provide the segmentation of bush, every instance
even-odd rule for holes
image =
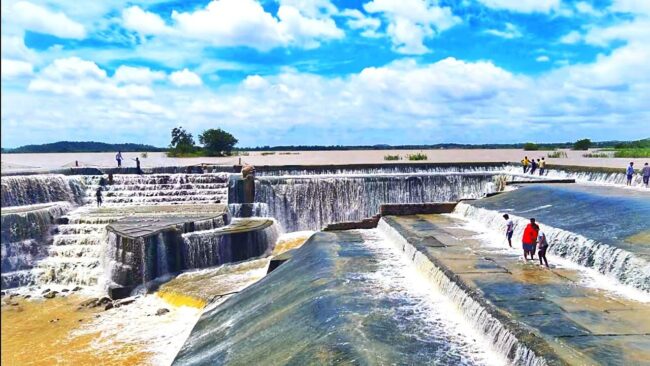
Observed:
[[[148,157],[148,153],[146,152],[142,152],[141,155],[142,158],[146,158]]]
[[[262,156],[273,155],[276,153],[274,152],[262,152],[261,154]]]
[[[554,151],[554,152],[548,153],[547,156],[549,158],[566,158],[568,157],[565,151]]]
[[[172,137],[169,150],[167,153],[168,156],[181,156],[194,153],[196,150],[195,143],[192,134],[187,132],[186,130],[179,126],[180,127],[173,128],[171,133]]]
[[[408,155],[408,159],[411,161],[416,161],[427,160],[428,158],[426,154],[420,153],[416,153],[418,154],[410,154]]]
[[[582,139],[575,142],[573,148],[575,150],[587,150],[591,147],[592,143],[590,139]]]
[[[221,129],[208,129],[198,136],[200,143],[204,145],[204,149],[207,156],[220,156],[229,155],[238,141],[233,135]]]
[[[621,149],[617,150],[614,154],[614,157],[621,158],[650,158],[650,148],[638,148],[634,149]]]
[[[400,160],[400,156],[398,155],[385,155],[384,158],[384,160],[389,161],[393,161]]]
[[[613,157],[609,154],[604,152],[595,152],[593,153],[586,153],[582,155],[583,157],[590,158],[608,158]]]
[[[535,151],[539,150],[539,146],[537,144],[530,142],[524,144],[523,149],[526,151]]]

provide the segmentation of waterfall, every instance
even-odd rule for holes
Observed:
[[[184,269],[190,269],[203,268],[245,260],[270,254],[280,234],[278,226],[275,222],[269,226],[260,230],[233,233],[223,228],[187,233],[182,235],[183,247]]]
[[[165,174],[143,175],[114,175],[112,183],[104,186],[104,206],[116,206],[174,204],[202,204],[227,203],[229,173],[212,173],[208,174]],[[91,188],[93,192],[98,186],[100,177],[93,177]]]
[[[81,180],[76,177],[70,177],[62,175],[29,175],[27,176],[15,176],[1,177],[1,185],[2,207],[19,206],[60,201],[66,201],[80,204],[85,196],[85,187]]]
[[[569,231],[542,224],[540,224],[540,228],[546,235],[549,246],[548,253],[554,255],[566,258],[580,265],[594,269],[623,283],[646,292],[650,292],[650,263],[630,252],[586,237]],[[505,232],[505,221],[500,212],[476,207],[461,202],[457,206],[455,212],[467,218],[481,223],[496,231]],[[515,223],[514,242],[523,235],[523,231],[530,220],[509,213],[510,217]]]
[[[229,204],[229,210],[232,216],[237,218],[246,217],[271,217],[268,204],[256,202],[251,204],[243,204],[233,203]]]
[[[537,366],[547,365],[546,359],[537,355],[528,347],[517,338],[516,333],[522,333],[521,330],[504,325],[504,319],[499,319],[497,310],[488,308],[490,305],[461,284],[452,280],[453,274],[438,266],[414,247],[394,229],[382,219],[379,223],[378,228],[399,251],[403,251],[405,256],[413,261],[418,270],[430,280],[432,284],[438,287],[443,294],[459,307],[466,318],[484,337],[488,339],[497,351],[511,360],[514,365]],[[520,334],[524,340],[529,334]]]
[[[2,214],[1,266],[2,274],[2,288],[8,288],[26,285],[32,283],[34,276],[31,270],[36,264],[39,259],[47,255],[47,245],[49,240],[51,227],[57,219],[68,211],[71,207],[70,202],[56,202],[47,204],[4,208]]]
[[[286,231],[317,230],[330,223],[360,220],[377,214],[382,203],[416,203],[454,201],[464,198],[478,198],[495,189],[491,174],[471,174],[449,173],[443,174],[376,176],[304,177],[262,177],[256,181],[256,194],[255,201],[268,204],[268,214],[278,220]]]
[[[503,163],[439,163],[435,164],[396,164],[370,165],[355,167],[317,167],[311,168],[301,167],[282,169],[259,168],[256,173],[257,177],[272,176],[304,176],[327,175],[347,176],[348,175],[376,175],[399,174],[419,174],[442,173],[488,173],[501,171],[509,165]]]
[[[620,169],[620,172],[612,171],[612,169],[602,169],[586,167],[574,170],[564,169],[548,169],[543,176],[527,174],[522,174],[522,169],[520,166],[510,165],[504,169],[504,172],[519,177],[557,179],[574,179],[578,182],[605,185],[610,185],[625,186],[627,181],[626,175],[623,168]],[[640,174],[635,174],[632,181],[632,186],[639,187],[644,187]]]

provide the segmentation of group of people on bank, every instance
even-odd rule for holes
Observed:
[[[528,223],[523,232],[522,243],[524,254],[524,260],[534,260],[536,249],[539,259],[540,265],[544,265],[548,268],[549,267],[546,255],[547,250],[549,246],[546,236],[541,230],[539,226],[536,222],[535,218],[530,218],[530,223]],[[502,216],[506,221],[506,236],[509,245],[512,249],[512,239],[514,232],[514,223],[507,213]]]
[[[115,158],[117,162],[117,167],[120,168],[122,167],[122,162],[124,159],[121,153],[121,151],[118,151]],[[136,165],[137,174],[142,174],[142,171],[140,165],[140,161],[138,157],[134,158],[136,159],[131,159],[135,161]]]
[[[525,174],[530,171],[530,175],[534,175],[539,168],[539,175],[543,177],[546,167],[546,162],[544,157],[536,159],[529,159],[526,155],[521,162],[523,167],[523,173]]]
[[[643,167],[643,168],[639,170],[639,173],[642,177],[643,183],[647,189],[648,188],[650,179],[650,167],[647,161]],[[633,177],[635,176],[634,162],[630,162],[626,170],[626,175],[627,181],[626,185],[631,186]]]

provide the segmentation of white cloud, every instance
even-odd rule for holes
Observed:
[[[268,87],[269,83],[266,79],[258,75],[249,75],[243,82],[244,89],[245,88],[251,90],[256,90],[263,89],[267,87]]]
[[[494,35],[502,38],[509,39],[518,38],[522,37],[522,34],[518,27],[511,23],[505,22],[505,29],[503,30],[492,29],[486,30],[486,33]]]
[[[590,4],[584,1],[581,1],[575,4],[575,6],[576,10],[580,13],[589,15],[594,16],[601,16],[602,14],[603,13],[597,10]]]
[[[585,41],[590,44],[601,46],[606,46],[614,41],[639,42],[647,44],[650,42],[650,18],[639,17],[634,20],[617,24],[609,27],[595,27],[590,29],[584,37]]]
[[[36,53],[24,45],[24,41],[22,36],[10,36],[2,35],[1,40],[0,46],[2,58],[4,58],[26,61],[32,61],[36,59]]]
[[[192,72],[185,68],[185,69],[171,73],[169,77],[170,81],[175,85],[180,87],[193,86],[198,86],[202,84],[202,80],[196,73]]]
[[[513,11],[511,12],[530,13],[536,12],[545,13],[549,13],[550,11],[559,9],[560,5],[560,0],[477,0],[486,6],[495,9]]]
[[[365,11],[372,14],[381,14],[385,19],[388,25],[386,31],[392,41],[394,49],[398,52],[406,54],[423,54],[430,51],[424,44],[425,39],[429,39],[461,22],[460,17],[454,16],[449,7],[440,7],[428,1],[422,0],[373,0],[363,5]]]
[[[153,71],[146,67],[135,67],[121,65],[115,72],[112,79],[119,83],[149,84],[159,80],[164,80],[166,76],[165,72],[159,71]]]
[[[538,56],[535,60],[538,62],[549,62],[550,60],[550,58],[549,57],[545,55],[540,55],[542,56]]]
[[[144,10],[136,6],[129,8],[123,12],[122,19],[124,26],[143,35],[168,35],[180,38],[186,38],[217,46],[246,46],[265,51],[278,47],[293,46],[308,48],[317,47],[322,41],[342,38],[344,34],[326,12],[330,10],[336,11],[335,7],[331,9],[322,2],[313,3],[304,9],[315,16],[306,16],[302,9],[291,5],[280,5],[276,17],[266,11],[256,0],[213,0],[204,8],[188,12],[172,11],[171,16],[174,24],[168,26],[159,15]],[[297,3],[293,1],[287,4]]]
[[[650,15],[650,2],[645,0],[613,0],[611,5],[610,10],[614,11],[619,12],[631,13],[641,15]]]
[[[137,6],[132,6],[122,11],[123,26],[128,29],[134,30],[143,35],[158,35],[167,33],[171,33],[171,29],[167,27],[167,26],[162,18],[156,14],[144,11],[144,10]]]
[[[581,34],[577,31],[571,31],[559,39],[559,42],[565,44],[575,44],[579,42],[582,38]]]
[[[23,61],[2,58],[1,63],[1,73],[2,79],[13,79],[31,75],[33,72],[33,67],[30,63]]]
[[[57,59],[40,71],[27,87],[29,91],[49,93],[59,95],[68,95],[78,97],[119,98],[144,98],[153,96],[153,92],[149,87],[140,85],[130,84],[119,86],[107,76],[106,72],[93,62],[84,60],[76,57]]]
[[[361,35],[365,37],[373,38],[382,36],[377,32],[381,24],[381,20],[373,17],[368,16],[364,14],[360,11],[356,9],[345,9],[338,14],[348,19],[346,24],[347,24],[349,28],[357,30],[361,30]]]
[[[81,39],[85,38],[86,32],[83,25],[69,18],[63,12],[55,12],[41,6],[25,1],[19,1],[12,6],[6,16],[2,17],[12,24],[24,29],[47,34],[62,38]]]

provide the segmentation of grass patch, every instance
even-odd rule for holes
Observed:
[[[614,154],[614,157],[621,158],[650,158],[650,148],[624,148],[622,149],[617,149]]]
[[[301,153],[297,152],[280,152],[279,155],[298,155]]]
[[[595,152],[591,153],[587,153],[582,155],[583,157],[588,158],[608,158],[612,157],[612,155],[608,153],[604,152]]]
[[[428,158],[426,154],[422,153],[419,153],[415,154],[409,154],[408,156],[408,160],[413,161],[418,161],[427,160]]]
[[[261,156],[274,155],[275,155],[275,152],[263,152],[262,151]]]
[[[384,160],[389,161],[393,161],[400,160],[400,156],[398,155],[385,155],[384,158]]]
[[[193,151],[189,152],[181,152],[174,150],[170,150],[165,154],[169,157],[179,157],[183,158],[188,157],[202,157],[207,156],[204,151],[200,150]]]
[[[548,159],[549,158],[568,158],[566,152],[562,151],[554,151],[547,154]]]

